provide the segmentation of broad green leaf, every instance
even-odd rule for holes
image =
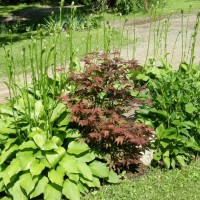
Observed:
[[[37,147],[35,143],[33,141],[29,140],[30,141],[24,142],[19,146],[19,150],[30,149],[37,149]]]
[[[73,182],[68,179],[64,182],[63,186],[63,190],[62,193],[70,200],[80,200],[80,192],[77,185]]]
[[[156,129],[155,134],[156,132],[156,136],[159,140],[160,139],[164,136],[163,135],[165,129],[163,124],[160,124]]]
[[[4,163],[4,161],[6,161],[8,157],[12,154],[17,150],[18,150],[18,145],[16,144],[12,146],[7,150],[5,152],[4,149],[1,153],[0,160],[0,164]]]
[[[80,174],[86,179],[91,181],[93,177],[92,174],[90,167],[85,163],[83,162],[78,161],[77,164]]]
[[[33,198],[38,196],[43,193],[44,193],[44,190],[46,186],[48,183],[48,178],[44,176],[45,177],[39,178],[39,180],[34,190],[31,194],[30,197]]]
[[[9,138],[4,146],[5,147],[4,150],[8,150],[11,146],[13,144],[16,142],[17,138],[11,138],[10,140]]]
[[[20,161],[18,159],[14,159],[8,166],[4,171],[0,172],[0,177],[2,177],[5,185],[9,184],[10,183],[10,179],[15,175],[16,175],[22,170],[20,165]]]
[[[49,150],[53,150],[57,148],[56,142],[55,144],[53,140],[47,140],[43,148],[43,149],[48,151]]]
[[[88,186],[85,184],[83,184],[83,183],[79,181],[78,183],[78,187],[81,194],[82,192],[84,194],[89,192]]]
[[[53,135],[52,140],[56,145],[60,146],[64,143],[63,142],[60,137],[54,136]]]
[[[162,140],[160,143],[163,148],[166,148],[169,144],[169,142]]]
[[[71,154],[79,155],[80,154],[84,152],[89,150],[90,149],[88,145],[84,142],[79,142],[73,141],[69,143],[67,152]]]
[[[119,181],[119,176],[112,170],[111,169],[109,173],[108,180],[106,180],[110,183],[118,183]]]
[[[180,155],[178,155],[177,154],[176,159],[181,166],[185,166],[186,165],[185,162],[184,157]]]
[[[185,111],[190,114],[192,114],[198,110],[192,103],[187,103],[185,106]]]
[[[16,129],[9,128],[7,127],[3,127],[1,126],[0,130],[0,134],[15,134],[16,133]]]
[[[37,133],[39,134],[35,134],[33,137],[34,141],[38,147],[40,147],[42,150],[46,142],[47,136],[44,132],[43,134]]]
[[[54,108],[52,115],[50,119],[50,122],[54,122],[60,115],[61,117],[61,114],[65,112],[67,108],[65,107],[67,106],[62,103],[57,103],[59,104],[55,107],[57,108]]]
[[[149,77],[143,74],[138,74],[136,78],[138,80],[148,81],[149,79]]]
[[[99,161],[93,161],[89,166],[92,172],[92,174],[96,176],[101,178],[105,178],[109,176],[109,169],[106,165],[106,164]]]
[[[80,182],[79,181],[79,177],[80,179],[79,174],[75,174],[69,173],[71,174],[67,174],[70,180],[76,183]]]
[[[46,152],[46,154],[45,154],[48,161],[51,165],[53,167],[61,160],[66,153],[66,151],[63,147],[59,147],[53,152]]]
[[[32,151],[21,151],[23,152],[19,152],[16,154],[16,158],[20,161],[20,165],[22,170],[27,170],[29,169],[32,162],[34,160],[33,153]]]
[[[90,162],[95,159],[95,155],[94,152],[90,151],[87,151],[82,154],[75,157],[80,161],[85,162]]]
[[[52,170],[48,172],[48,175],[49,179],[51,182],[56,184],[62,186],[64,175],[65,175],[64,172],[59,171],[61,170],[56,170],[52,169]]]
[[[61,191],[61,187],[59,187],[54,184],[47,184],[44,190],[44,200],[61,200],[62,193]]]
[[[34,108],[35,106],[34,111],[33,113],[32,111],[32,117],[33,119],[37,119],[41,116],[45,114],[44,106],[42,100],[37,100],[39,101],[36,101]]]
[[[20,185],[26,192],[27,195],[29,195],[31,191],[35,188],[36,182],[35,180],[34,182],[30,173],[24,173],[26,174],[22,174],[19,179]]]
[[[80,132],[76,129],[67,129],[66,134],[66,138],[80,138],[81,136]]]
[[[170,168],[170,158],[166,156],[163,158],[164,163],[166,164],[167,168]]]
[[[13,200],[28,200],[28,199],[22,191],[20,184],[20,181],[18,181],[13,185],[14,186],[10,188],[9,191],[9,192],[12,196]]]
[[[173,158],[171,158],[171,165],[173,169],[175,169],[176,163],[175,159]]]
[[[73,156],[66,154],[63,158],[59,163],[60,166],[63,167],[66,173],[69,174],[79,173],[79,170],[77,165],[77,161],[74,156]]]
[[[30,167],[30,172],[32,176],[35,176],[41,174],[42,170],[43,171],[45,167],[45,165],[38,160],[36,159],[34,159],[31,164]]]
[[[71,115],[68,113],[64,114],[56,121],[56,123],[59,127],[63,126],[67,126],[71,120]]]

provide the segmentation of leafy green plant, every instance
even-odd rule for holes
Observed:
[[[152,125],[155,129],[155,140],[151,147],[155,149],[154,160],[153,159],[154,164],[164,165],[168,168],[174,168],[179,166],[183,166],[195,158],[197,158],[200,150],[200,130],[199,115],[200,91],[199,87],[200,81],[199,71],[196,67],[187,65],[186,63],[182,63],[180,66],[178,71],[174,71],[171,66],[164,66],[160,68],[154,67],[150,67],[146,72],[148,76],[139,78],[148,79],[148,87],[153,105],[142,110],[139,115],[142,116],[141,121]]]
[[[82,139],[80,132],[76,129],[71,129],[68,127],[71,115],[65,105],[57,100],[52,99],[48,92],[49,103],[49,110],[46,111],[40,93],[34,94],[32,90],[25,91],[25,89],[20,88],[21,95],[16,95],[8,104],[0,106],[0,123],[1,127],[0,132],[0,144],[1,148],[0,159],[0,169],[1,194],[10,198],[18,200],[25,199],[41,198],[48,199],[60,199],[64,196],[69,199],[80,199],[80,193],[85,193],[89,191],[89,188],[100,188],[100,178],[112,183],[118,182],[118,176],[111,170],[107,166],[103,158],[95,153]],[[47,117],[49,117],[49,124],[48,128],[45,127]],[[30,112],[27,111],[27,103],[29,103]],[[28,98],[21,97],[27,92]]]
[[[125,61],[116,57],[116,54],[112,55],[114,58],[109,58],[109,54],[91,53],[85,59],[85,66],[82,72],[78,73],[72,71],[68,79],[70,84],[74,86],[73,91],[69,94],[63,94],[62,98],[66,105],[71,108],[73,126],[79,128],[83,136],[91,147],[105,154],[109,161],[111,167],[119,171],[127,169],[131,166],[136,165],[140,162],[141,151],[148,147],[149,140],[151,135],[151,129],[143,124],[128,120],[123,114],[125,114],[127,107],[135,103],[143,103],[143,101],[138,98],[139,91],[143,89],[135,81],[135,85],[131,84],[130,77],[130,71],[132,70],[137,74],[141,67],[133,60],[129,61]]]

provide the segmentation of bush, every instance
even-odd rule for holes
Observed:
[[[200,150],[200,124],[199,120],[200,114],[200,77],[199,70],[182,62],[178,71],[174,71],[171,67],[166,67],[160,68],[150,67],[146,72],[147,77],[141,77],[147,79],[148,79],[148,86],[152,101],[153,106],[142,110],[138,113],[141,117],[141,121],[151,125],[156,128],[155,135],[155,141],[152,146],[155,150],[153,162],[156,165],[164,165],[168,168],[172,168],[184,166],[184,165],[197,157]]]
[[[126,61],[116,58],[111,59],[108,55],[104,54],[95,53],[89,54],[85,61],[84,72],[76,73],[71,72],[69,76],[69,83],[76,87],[73,89],[73,93],[61,96],[63,99],[67,106],[71,108],[72,115],[71,119],[74,123],[73,125],[81,130],[81,133],[89,145],[96,150],[98,150],[106,155],[112,168],[121,170],[140,163],[140,154],[148,145],[152,130],[143,124],[130,121],[123,115],[126,111],[126,108],[134,103],[143,103],[143,101],[138,99],[137,95],[142,88],[135,81],[135,84],[131,84],[130,77],[130,73],[132,70],[139,74],[141,67],[137,65],[136,61]]]

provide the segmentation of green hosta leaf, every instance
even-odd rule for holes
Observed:
[[[17,150],[18,150],[18,145],[14,144],[16,145],[11,146],[8,150],[4,151],[4,149],[1,153],[0,160],[0,164],[4,163],[4,161],[6,161],[8,157],[12,154]]]
[[[10,138],[12,139],[8,139],[4,146],[4,148],[5,146],[4,151],[8,150],[11,146],[11,145],[16,143],[17,138]]]
[[[8,127],[3,127],[1,126],[0,130],[0,134],[15,134],[16,133],[16,129],[6,128]]]
[[[181,166],[185,166],[186,164],[185,165],[185,160],[183,156],[179,155],[178,156],[177,154],[176,159]]]
[[[34,159],[31,164],[30,167],[30,172],[32,176],[36,176],[40,174],[41,174],[42,170],[43,171],[45,167],[45,165],[38,160],[36,159]]]
[[[42,100],[38,100],[37,102],[36,100],[34,111],[32,114],[32,118],[35,119],[37,119],[41,116],[45,114],[45,112]]]
[[[92,180],[93,176],[92,177],[92,173],[90,168],[86,163],[82,162],[79,161],[77,164],[80,174],[85,178],[89,180]]]
[[[77,165],[77,161],[74,156],[73,156],[66,154],[63,159],[59,162],[59,165],[64,168],[64,169],[67,174],[71,173],[69,174],[79,173],[79,170]]]
[[[63,103],[58,103],[58,104],[54,110],[53,111],[52,115],[50,119],[51,122],[53,122],[65,112],[67,108],[66,107]]]
[[[109,169],[106,165],[106,164],[99,161],[93,161],[89,166],[92,172],[92,174],[96,176],[101,178],[105,178],[109,176]]]
[[[80,178],[80,180],[81,182],[89,187],[95,187],[99,188],[100,187],[100,183],[99,178],[93,177],[92,181],[88,180],[84,178]]]
[[[189,103],[185,105],[185,110],[187,113],[192,114],[198,110],[192,103]]]
[[[39,178],[39,180],[34,190],[31,194],[30,197],[33,198],[38,196],[43,193],[44,193],[44,190],[46,186],[48,183],[48,178],[44,176],[45,177]]]
[[[83,183],[79,181],[78,183],[78,187],[81,194],[82,192],[84,194],[89,192],[88,186],[85,184],[83,184]]]
[[[89,151],[85,152],[79,156],[79,155],[75,157],[78,158],[79,161],[86,162],[90,162],[95,159],[95,155],[94,152],[90,151],[92,152]]]
[[[20,181],[18,181],[12,186],[14,187],[12,187],[8,190],[9,192],[12,196],[13,200],[28,200],[28,199],[24,193],[23,193],[20,185]]]
[[[74,129],[67,129],[66,134],[66,138],[80,138],[81,136],[80,132],[78,130]]]
[[[42,150],[46,142],[47,136],[44,131],[42,134],[40,133],[34,135],[33,137],[34,141],[38,147],[40,147]]]
[[[33,180],[31,175],[30,173],[26,173],[22,175],[21,175],[19,179],[20,183],[20,186],[25,190],[27,195],[29,195],[31,191],[35,188],[36,183],[37,182]]]
[[[56,142],[55,144],[53,140],[47,140],[43,148],[43,149],[48,151],[49,150],[53,150],[58,148],[56,144]]]
[[[173,169],[175,169],[176,163],[175,159],[173,157],[171,160],[171,165]]]
[[[66,115],[63,114],[56,122],[56,123],[59,127],[63,126],[67,126],[71,120],[71,115],[68,113],[64,114]]]
[[[33,153],[32,151],[23,151],[21,152],[20,152],[16,154],[16,158],[20,161],[20,165],[22,170],[27,170],[29,169],[32,162],[34,160]]]
[[[157,110],[156,108],[153,108],[149,109],[150,112],[158,114],[166,118],[168,118],[168,113],[164,110]]]
[[[73,141],[69,143],[67,152],[71,154],[73,154],[77,155],[89,150],[90,149],[88,145],[84,142],[79,142]]]
[[[110,183],[118,183],[119,181],[119,176],[112,170],[110,170],[109,175],[107,181]]]
[[[19,146],[19,150],[30,149],[37,149],[37,147],[35,143],[33,141],[29,140],[30,141],[24,142]]]
[[[48,161],[51,165],[53,167],[59,162],[66,153],[66,151],[63,147],[59,147],[54,151],[56,152],[46,152],[46,154],[45,154]]]
[[[68,179],[68,180],[65,181],[63,185],[63,190],[62,192],[68,199],[73,200],[80,200],[80,192],[78,186],[74,183]]]
[[[62,186],[64,176],[64,172],[60,171],[61,170],[56,170],[52,169],[48,174],[49,179],[51,182],[56,184]]]
[[[68,174],[69,179],[74,182],[77,183],[79,182],[79,177],[80,179],[79,174],[75,174],[69,173],[71,174]]]
[[[53,135],[52,140],[57,146],[61,146],[63,143],[63,142],[60,137],[54,136]]]
[[[10,183],[10,179],[15,175],[17,174],[22,170],[20,165],[20,161],[18,159],[14,159],[8,166],[4,171],[0,172],[0,177],[2,177],[5,185],[9,184]]]
[[[44,191],[44,200],[60,200],[62,195],[61,189],[62,188],[54,184],[47,184]]]

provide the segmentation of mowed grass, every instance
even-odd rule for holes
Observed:
[[[115,185],[104,186],[98,191],[93,192],[93,194],[87,195],[82,199],[87,200],[92,200],[90,199],[97,200],[200,200],[200,192],[199,188],[200,184],[200,172],[199,174],[200,166],[200,161],[197,161],[188,166],[185,167],[181,170],[177,169],[168,171],[170,170],[151,169],[149,173],[134,179],[122,181],[122,183]]]

